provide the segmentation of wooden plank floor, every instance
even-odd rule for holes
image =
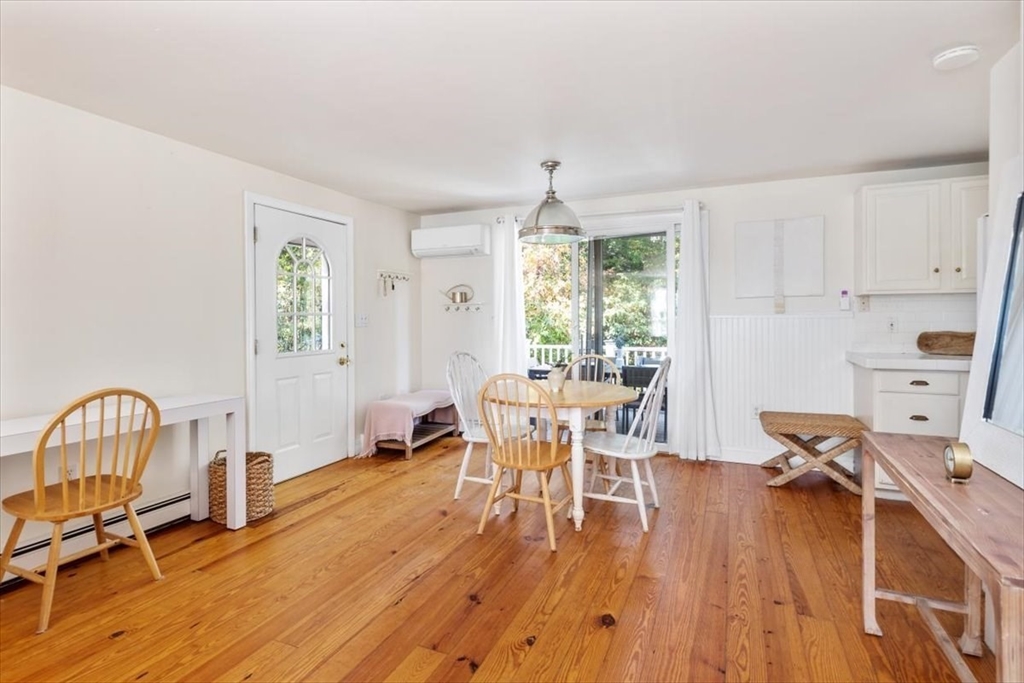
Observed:
[[[154,582],[137,550],[114,550],[108,563],[92,557],[61,570],[49,632],[34,635],[41,588],[27,584],[0,593],[0,681],[956,681],[955,676],[912,606],[883,601],[879,607],[882,639],[861,633],[859,498],[814,473],[775,490],[763,484],[773,473],[754,466],[684,462],[661,456],[654,463],[663,505],[652,513],[650,534],[643,534],[634,508],[592,500],[582,533],[558,517],[558,553],[548,551],[542,509],[529,503],[490,521],[483,537],[474,534],[485,497],[484,486],[466,484],[461,501],[451,500],[464,443],[449,437],[418,451],[410,462],[394,454],[343,462],[278,486],[276,513],[234,533],[211,522],[185,523],[150,536],[165,580]],[[964,566],[908,503],[878,502],[879,576],[880,585],[957,600]],[[988,650],[982,659],[967,658],[980,680],[994,680],[994,658]],[[945,615],[945,628],[959,636],[960,618]]]

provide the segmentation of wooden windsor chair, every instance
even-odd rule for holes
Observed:
[[[571,456],[571,448],[557,439],[550,441],[535,438],[538,433],[520,428],[532,421],[538,425],[545,421],[552,425],[557,422],[556,410],[551,397],[543,387],[523,376],[511,374],[500,374],[488,379],[479,393],[478,409],[492,449],[492,459],[496,469],[477,533],[482,535],[489,516],[488,512],[495,503],[509,496],[513,501],[513,510],[517,512],[519,500],[541,503],[544,507],[550,550],[556,551],[554,513],[572,501],[572,481],[567,465]],[[555,468],[561,471],[568,494],[556,503],[551,502],[550,477]],[[523,471],[537,472],[541,491],[540,497],[524,494],[522,490]],[[513,472],[512,483],[501,490],[504,471]]]
[[[37,633],[43,633],[48,626],[59,566],[97,552],[106,562],[110,547],[122,544],[139,548],[155,580],[162,578],[155,558],[131,502],[143,494],[141,479],[159,431],[161,414],[154,401],[141,392],[124,388],[110,388],[96,391],[81,397],[60,411],[42,431],[33,453],[34,489],[7,497],[0,504],[15,520],[0,559],[0,577],[6,571],[44,586]],[[49,522],[53,525],[47,563],[29,570],[11,564],[12,556],[26,521]],[[92,517],[97,544],[64,557],[59,556],[65,523],[80,517]],[[123,508],[135,539],[124,537],[105,530],[102,512]],[[69,429],[81,430],[77,457],[70,453],[67,435]],[[96,433],[87,430],[86,422],[97,417]],[[47,450],[51,446],[59,451],[47,459]],[[73,469],[78,476],[70,476]]]

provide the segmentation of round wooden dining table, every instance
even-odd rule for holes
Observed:
[[[558,419],[568,421],[571,437],[571,471],[573,494],[572,516],[577,531],[581,530],[584,514],[582,503],[583,497],[585,458],[583,443],[586,418],[599,410],[635,401],[638,397],[638,393],[631,388],[619,385],[592,381],[567,379],[561,391],[552,392],[547,379],[536,382],[548,391],[553,401]],[[609,431],[614,431],[616,420],[606,420]]]

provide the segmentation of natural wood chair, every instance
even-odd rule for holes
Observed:
[[[542,503],[544,507],[550,548],[555,551],[554,513],[572,500],[572,481],[567,465],[571,455],[571,447],[556,440],[548,441],[537,439],[540,430],[530,432],[519,428],[531,422],[555,424],[557,420],[555,406],[550,396],[543,387],[523,376],[511,374],[500,374],[488,379],[479,394],[478,409],[492,449],[492,459],[497,468],[481,518],[478,534],[483,533],[492,505],[506,497],[513,499],[513,509],[517,512],[519,500]],[[569,494],[556,503],[552,503],[550,492],[550,475],[559,468]],[[541,497],[527,495],[522,492],[523,471],[537,471],[541,492]],[[514,472],[513,482],[500,491],[505,470]]]
[[[622,384],[622,376],[613,359],[597,354],[587,354],[577,358],[570,363],[566,370],[566,376],[569,378],[588,381],[605,382],[611,384]],[[608,420],[612,418],[607,417],[605,410],[601,410],[594,416],[587,419],[585,427],[587,431],[605,431],[608,427]]]
[[[652,378],[641,400],[640,406],[627,433],[623,435],[606,432],[592,432],[584,436],[583,447],[594,459],[591,477],[588,488],[582,495],[587,498],[632,504],[638,507],[643,531],[648,532],[648,523],[643,486],[648,486],[655,509],[660,507],[650,461],[658,452],[655,444],[658,421],[671,362],[666,356]],[[618,488],[627,482],[631,482],[634,490],[634,498],[617,495]],[[629,461],[630,477],[619,473],[618,461]],[[608,468],[603,461],[614,458],[617,467]],[[639,461],[643,462],[646,479],[641,478],[638,465]],[[604,492],[595,490],[598,479],[604,483]]]
[[[140,392],[124,388],[109,388],[87,394],[66,407],[51,420],[40,435],[33,453],[34,488],[8,497],[0,503],[5,512],[16,518],[0,559],[0,577],[6,571],[44,586],[37,633],[47,630],[59,566],[97,552],[107,561],[109,548],[121,544],[140,548],[155,580],[162,578],[152,551],[131,504],[143,491],[140,481],[159,431],[160,413],[154,401]],[[47,563],[31,570],[11,565],[12,556],[26,521],[51,522],[53,526]],[[92,517],[97,545],[63,557],[59,557],[65,522],[79,517]],[[122,507],[134,534],[135,540],[104,531],[102,512]],[[81,430],[78,454],[69,453],[67,434],[70,429]],[[46,453],[52,437],[59,456],[47,460]],[[99,420],[94,432],[86,430],[87,417]]]

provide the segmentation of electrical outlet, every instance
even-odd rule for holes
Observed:
[[[898,328],[897,319],[891,316],[887,320],[887,329],[889,333],[894,333],[898,332]]]
[[[870,296],[863,295],[857,297],[857,312],[870,312]]]
[[[361,328],[368,327],[369,323],[369,318],[368,314],[362,313],[357,315],[356,320],[355,326]]]
[[[752,410],[751,419],[759,419],[760,415],[762,411],[762,406],[758,405],[755,405]]]

